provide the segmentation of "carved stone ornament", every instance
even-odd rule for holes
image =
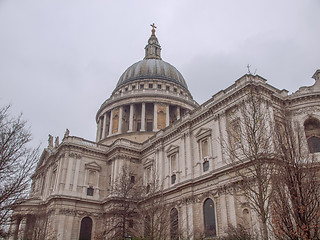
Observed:
[[[69,157],[76,158],[77,159],[81,159],[82,157],[80,154],[71,152],[69,153]]]
[[[292,111],[293,115],[299,115],[303,114],[308,115],[315,112],[319,112],[320,110],[320,106],[311,106],[313,107],[308,107],[297,109],[299,110],[294,110]]]
[[[103,213],[94,212],[90,212],[78,210],[63,208],[64,209],[60,209],[59,212],[60,215],[71,216],[79,216],[77,217],[86,216],[90,216],[99,217],[103,216]]]

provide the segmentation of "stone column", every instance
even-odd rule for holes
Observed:
[[[180,208],[180,215],[182,220],[183,218],[183,221],[181,221],[181,227],[183,238],[183,239],[187,239],[191,236],[189,236],[188,221],[188,215],[187,210],[188,212],[187,205],[188,204],[183,204]]]
[[[123,116],[123,106],[121,106],[119,110],[119,120],[118,129],[118,133],[121,134],[122,133],[122,129],[123,119],[122,120]]]
[[[73,191],[76,192],[77,192],[78,180],[79,173],[80,169],[80,161],[78,160],[76,160],[76,165],[74,177],[73,182]]]
[[[186,175],[187,179],[189,176],[192,177],[193,169],[193,164],[192,153],[191,138],[191,134],[190,130],[185,134],[186,146],[186,152],[187,172],[186,170],[187,176]]]
[[[70,190],[71,178],[72,171],[73,165],[73,160],[74,160],[73,158],[69,156],[68,161],[68,166],[67,173],[66,177],[65,190],[69,191]]]
[[[235,200],[233,195],[231,194],[226,195],[228,196],[228,213],[229,225],[232,224],[230,225],[236,226],[237,222],[236,221],[236,213]]]
[[[188,233],[189,237],[191,234],[191,239],[194,232],[194,226],[193,222],[194,216],[194,210],[193,212],[194,207],[193,203],[190,203],[188,207],[187,205],[187,217],[188,229]]]
[[[142,103],[141,116],[141,127],[140,131],[145,131],[146,130],[145,127],[145,103]]]
[[[158,130],[157,127],[157,105],[158,104],[154,103],[154,112],[153,127],[153,131],[157,131]]]
[[[104,139],[106,134],[106,123],[107,113],[105,113],[103,117],[102,132],[102,139]]]
[[[97,142],[101,139],[100,132],[101,132],[100,129],[101,125],[101,121],[100,118],[98,119],[97,128],[96,140]]]
[[[186,156],[185,141],[184,137],[185,138],[184,134],[182,134],[181,139],[181,145],[180,143],[181,149],[181,154],[179,154],[179,156],[180,160],[179,160],[181,163],[181,170],[180,168],[181,174],[181,180],[184,180],[185,179],[187,175],[186,170],[187,166],[186,168]]]
[[[177,112],[176,111],[177,115],[176,113],[177,116],[177,120],[179,120],[181,116],[180,115],[180,108],[178,105],[176,110]]]
[[[111,110],[110,117],[109,132],[109,136],[113,135],[112,134],[112,130],[113,120],[113,110]]]
[[[227,211],[228,211],[226,203],[226,196],[224,193],[219,196],[220,209],[216,208],[217,216],[218,214],[218,210],[221,218],[221,221],[220,226],[217,225],[216,227],[219,227],[219,229],[222,233],[224,229],[227,229],[228,225],[228,216]]]
[[[20,223],[18,219],[15,219],[11,222],[9,232],[9,236],[8,240],[16,240],[19,228],[19,223]]]
[[[25,236],[26,226],[27,221],[27,217],[25,216],[24,216],[21,221],[20,223],[20,227],[18,231],[18,240],[23,240]]]
[[[134,108],[134,104],[130,104],[130,108],[129,123],[129,127],[128,132],[132,132],[133,130],[133,116]]]
[[[170,106],[169,103],[166,107],[166,127],[170,126],[169,125],[170,119]]]

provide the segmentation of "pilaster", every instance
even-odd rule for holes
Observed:
[[[146,130],[145,127],[145,106],[146,108],[145,103],[142,103],[141,114],[141,127],[140,131],[144,131]]]

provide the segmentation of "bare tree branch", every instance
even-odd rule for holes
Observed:
[[[0,109],[0,183],[1,181],[0,190],[0,234],[6,232],[8,226],[11,212],[11,209],[18,203],[27,198],[28,190],[30,181],[30,177],[33,171],[38,158],[38,149],[33,149],[27,146],[31,139],[31,135],[30,130],[26,128],[26,122],[22,120],[22,116],[21,115],[15,118],[10,117],[8,113],[10,106],[7,106]]]

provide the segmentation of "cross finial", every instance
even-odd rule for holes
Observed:
[[[157,28],[154,23],[149,25],[152,27],[152,35],[156,34],[155,33],[155,28]]]

